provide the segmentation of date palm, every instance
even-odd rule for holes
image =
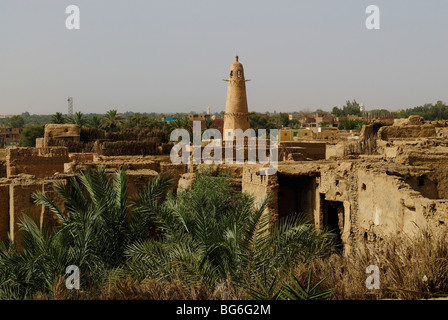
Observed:
[[[123,124],[124,120],[124,118],[118,114],[117,110],[109,110],[103,117],[101,121],[103,129],[113,132],[119,130]]]
[[[63,124],[67,121],[66,120],[62,113],[58,112],[56,112],[51,118],[51,123],[54,124]]]
[[[101,119],[97,116],[93,116],[89,119],[88,123],[88,127],[96,129],[100,129],[101,127]]]
[[[82,112],[77,112],[72,116],[74,117],[69,118],[69,121],[70,123],[79,125],[81,128],[86,125],[88,121],[86,117],[84,116]]]
[[[44,227],[42,231],[32,219],[25,216],[21,225],[23,241],[19,250],[11,241],[0,248],[0,297],[11,298],[26,298],[37,292],[51,292],[55,281],[65,274],[65,268],[70,265],[77,265],[82,272],[81,285],[84,289],[100,285],[110,270],[118,267],[125,259],[124,251],[132,242],[146,238],[149,221],[146,217],[137,212],[132,212],[127,193],[127,181],[125,168],[111,175],[100,168],[82,173],[78,178],[73,178],[65,184],[56,184],[55,189],[64,203],[63,207],[58,206],[55,201],[39,191],[32,195],[37,205],[42,205],[50,209],[59,219],[60,224],[50,231]],[[153,207],[157,207],[163,192],[173,183],[167,178],[159,175],[149,183],[145,194],[152,199]]]
[[[131,274],[141,280],[148,276],[161,279],[174,279],[179,277],[192,284],[202,281],[211,287],[230,276],[238,286],[250,286],[260,274],[268,272],[272,276],[289,272],[299,263],[307,262],[314,258],[327,254],[330,246],[329,234],[316,232],[313,227],[297,216],[287,218],[274,225],[269,225],[269,215],[266,210],[269,197],[258,205],[252,196],[242,193],[234,194],[228,177],[213,177],[208,174],[201,173],[196,175],[196,181],[190,189],[180,193],[175,197],[170,197],[156,210],[152,207],[150,198],[142,194],[134,204],[135,211],[148,216],[153,223],[161,230],[161,238],[157,240],[140,240],[130,245],[127,254],[129,259],[125,267],[120,271],[124,274]]]

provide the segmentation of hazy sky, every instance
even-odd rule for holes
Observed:
[[[227,83],[223,81],[237,52],[244,66],[246,78],[253,80],[247,84],[249,111],[297,111],[308,108],[329,110],[353,99],[363,103],[368,110],[380,107],[393,110],[442,101],[448,102],[448,0],[306,0],[269,0],[174,0],[153,1],[147,0],[0,0],[0,114],[19,114],[26,111],[40,114],[67,113],[67,96],[74,97],[74,111],[103,113],[110,109],[139,112],[201,112],[210,106],[212,112],[224,110],[226,97]],[[365,8],[372,3],[380,8],[380,30],[367,30]],[[80,30],[68,30],[64,24],[68,16],[65,12],[67,5],[77,5],[80,10]]]

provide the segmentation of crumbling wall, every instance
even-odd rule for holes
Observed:
[[[404,182],[400,181],[397,177],[373,171],[359,170],[358,173],[359,184],[358,199],[359,206],[358,219],[358,226],[364,234],[364,238],[368,241],[376,241],[377,238],[381,239],[389,235],[403,233],[408,235],[412,235],[426,226],[425,215],[425,211],[420,200],[424,198],[417,192],[408,187]]]
[[[336,239],[339,239],[344,246],[345,252],[349,252],[355,244],[356,240],[353,235],[357,230],[357,209],[358,211],[356,187],[357,176],[353,174],[354,162],[345,161],[326,165],[320,168],[320,176],[317,182],[317,187],[314,214],[314,221],[316,228],[320,230],[325,229],[330,230],[335,233]],[[331,204],[339,203],[340,208],[336,212],[328,210]]]
[[[119,132],[107,132],[101,129],[87,128],[81,128],[77,125],[73,124],[47,124],[45,127],[45,134],[43,139],[36,139],[36,145],[45,147],[56,146],[67,147],[70,152],[75,152],[79,153],[92,152],[108,156],[131,155],[148,155],[167,154],[171,149],[172,144],[168,142],[168,132],[164,129],[160,128],[126,129]]]
[[[56,142],[61,140],[65,141],[78,142],[80,141],[80,129],[79,125],[73,124],[46,124],[44,128],[44,137],[43,146],[47,147],[51,146],[55,146]]]
[[[9,220],[10,190],[9,183],[3,181],[0,185],[0,242],[3,242],[7,240],[7,234],[9,231]]]
[[[158,173],[153,170],[127,170],[128,188],[128,197],[131,198],[136,197],[140,193],[147,188],[148,184],[155,178],[157,177]]]
[[[47,207],[35,205],[34,200],[32,196],[34,192],[41,191],[48,195],[63,211],[64,209],[62,200],[53,188],[55,183],[66,183],[66,179],[50,180],[26,179],[28,180],[17,179],[11,180],[9,187],[9,226],[8,231],[10,234],[13,241],[20,246],[21,238],[20,224],[23,218],[23,213],[35,220],[41,228],[44,224],[47,228],[51,228],[58,224],[58,218]]]
[[[409,154],[407,158],[410,165],[431,168],[434,170],[432,172],[427,174],[428,178],[436,184],[438,193],[438,198],[443,199],[448,199],[448,153],[426,152],[414,152]]]
[[[12,240],[19,245],[21,241],[20,227],[19,225],[23,218],[23,214],[26,214],[40,224],[42,208],[35,205],[31,195],[35,192],[42,190],[42,183],[37,181],[30,181],[26,182],[20,181],[14,181],[10,186],[10,214],[9,218],[10,222],[10,226],[9,230]]]
[[[277,175],[260,175],[260,166],[254,165],[244,165],[243,169],[242,182],[242,191],[254,196],[257,203],[259,203],[265,199],[269,195],[273,196],[268,205],[267,209],[270,213],[270,219],[271,223],[275,223],[278,219],[278,190]]]
[[[185,164],[178,164],[178,165],[171,163],[165,162],[161,162],[160,165],[160,173],[167,175],[170,175],[173,180],[174,180],[174,184],[171,189],[173,191],[177,190],[179,181],[181,177],[184,173],[187,173],[187,165]]]
[[[6,164],[7,177],[9,177],[20,174],[27,174],[36,176],[38,178],[44,178],[52,175],[57,172],[61,173],[64,172],[64,164],[70,161],[67,148],[63,147],[47,147],[45,148],[11,148],[7,149]]]
[[[6,160],[0,160],[0,178],[8,177],[7,176],[7,171]]]
[[[387,140],[401,138],[401,139],[418,138],[435,138],[437,135],[436,130],[434,126],[429,124],[421,125],[397,126],[393,126],[383,127],[379,130],[378,134],[378,138],[382,140]]]
[[[332,159],[343,158],[345,154],[346,144],[348,143],[345,141],[340,142],[335,144],[327,144],[326,149],[326,158],[327,160]]]
[[[279,147],[287,150],[291,150],[290,154],[291,153],[298,153],[302,154],[305,159],[317,160],[321,160],[326,158],[326,144],[327,143],[298,141],[292,142],[281,142]]]

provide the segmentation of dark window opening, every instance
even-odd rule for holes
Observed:
[[[344,209],[343,202],[337,201],[329,201],[325,200],[325,194],[321,194],[321,209],[323,222],[323,226],[334,234],[333,241],[336,254],[342,254],[343,250],[342,235],[344,223]]]
[[[233,71],[230,72],[230,77],[234,76],[233,75]]]
[[[278,193],[278,214],[279,218],[283,218],[289,215],[294,214],[300,215],[304,217],[309,221],[314,222],[314,216],[316,183],[316,178],[309,176],[296,176],[292,175],[278,174],[278,182],[279,186]]]
[[[362,186],[362,190],[366,190],[366,184],[363,183]]]
[[[419,177],[418,180],[418,186],[424,186],[425,184],[424,177]]]

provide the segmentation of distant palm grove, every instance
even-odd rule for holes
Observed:
[[[167,122],[161,120],[167,115],[160,113],[137,113],[131,112],[119,113],[113,108],[104,114],[85,114],[76,111],[73,116],[69,117],[59,112],[52,115],[31,115],[27,112],[7,118],[0,119],[0,127],[24,128],[21,142],[21,146],[34,146],[35,138],[43,136],[43,126],[48,123],[60,124],[65,123],[77,124],[82,127],[101,129],[108,131],[117,131],[136,128],[148,128],[157,127],[166,128],[169,132],[174,128],[182,128],[191,129],[191,121],[183,114],[179,113],[169,116],[178,120]],[[350,119],[344,120],[338,127],[342,130],[360,130],[365,123],[370,119],[383,117],[406,118],[412,115],[419,115],[428,120],[448,120],[448,104],[438,100],[435,104],[428,103],[424,105],[393,112],[385,109],[377,109],[363,112],[358,101],[347,101],[343,107],[335,107],[329,112],[318,109],[314,112],[330,114],[334,117],[361,116],[368,120]],[[289,114],[299,114],[305,117],[313,112],[307,110],[287,113],[274,111],[263,113],[251,112],[250,119],[251,129],[272,129],[286,127],[299,128],[300,124],[296,118],[290,119]],[[216,117],[222,117],[223,112],[215,113]],[[211,122],[206,124],[207,129],[212,127]]]

